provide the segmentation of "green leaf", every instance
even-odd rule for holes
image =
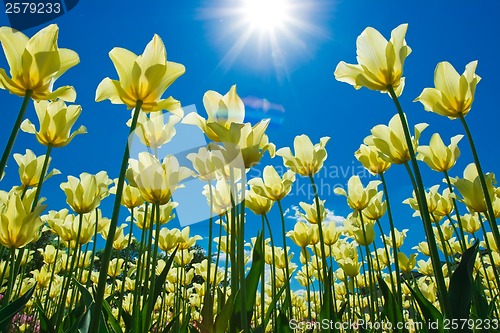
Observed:
[[[10,303],[1,309],[0,310],[0,330],[6,330],[9,326],[13,317],[20,311],[21,311],[32,296],[34,292],[36,285],[30,289],[23,295],[16,300]]]
[[[191,316],[191,311],[189,310],[188,309],[187,314],[183,319],[183,322],[181,327],[179,333],[189,333],[189,327]]]
[[[143,308],[139,316],[140,318],[137,324],[134,317],[134,328],[131,332],[137,333],[141,333],[146,330],[149,331],[150,327],[145,328],[141,328],[141,326],[148,322],[148,318],[151,318],[151,313],[153,310],[153,308],[149,309],[149,306],[146,305],[153,299],[153,304],[157,300],[163,289],[167,276],[172,264],[176,253],[177,247],[172,253],[167,261],[165,266],[160,274],[156,279],[153,288],[152,292],[144,304]]]
[[[484,319],[488,318],[489,312],[488,302],[484,295],[484,287],[482,286],[480,277],[478,275],[475,280],[474,286],[472,291],[473,293],[473,300],[471,308],[471,316],[476,319]]]
[[[51,321],[50,320],[46,315],[45,311],[43,309],[39,299],[36,299],[35,304],[39,316],[40,324],[40,332],[43,333],[55,333],[55,328]]]
[[[261,275],[264,271],[264,262],[262,243],[262,233],[259,233],[253,250],[252,265],[250,270],[245,279],[246,293],[246,302],[245,307],[247,315],[247,326],[250,326],[251,318],[252,320],[253,309],[256,302],[257,291]],[[238,331],[243,328],[243,324],[241,321],[241,312],[243,311],[241,303],[241,294],[238,292],[235,299],[234,306],[234,311],[231,319]]]
[[[278,316],[278,323],[277,321],[278,327],[278,332],[283,333],[293,333],[293,332],[290,326],[290,322],[283,311],[280,311],[280,313]]]
[[[171,319],[171,320],[166,326],[163,330],[162,333],[169,333],[172,328],[175,323],[176,325],[179,318],[179,314],[176,315],[176,316]]]
[[[213,333],[214,316],[213,309],[213,298],[212,294],[210,292],[206,293],[205,293],[203,305],[203,307],[201,311],[202,319],[202,325],[206,328],[205,332],[209,333]]]
[[[404,321],[401,309],[393,294],[381,276],[379,274],[378,279],[378,283],[385,301],[382,313],[387,319],[390,322],[394,324],[399,323],[403,323]],[[399,329],[398,332],[407,332],[407,329]]]
[[[323,294],[323,304],[320,311],[319,315],[321,322],[326,321],[332,322],[336,322],[336,317],[333,304],[332,290],[332,286],[331,284],[333,272],[331,266],[328,271],[327,276],[324,282],[324,286],[325,290]],[[336,332],[335,325],[331,330],[330,327],[324,330],[328,332],[332,331]]]
[[[104,300],[103,305],[103,317],[106,323],[108,323],[112,333],[122,333],[122,329],[118,321],[114,316],[112,312],[112,310],[109,304],[106,300]]]
[[[229,325],[229,322],[231,318],[234,307],[233,308],[234,303],[234,299],[236,294],[231,294],[219,313],[218,314],[215,320],[214,327],[214,332],[217,333],[225,333]],[[204,332],[203,329],[202,332]]]
[[[432,329],[429,331],[435,332],[444,333],[443,320],[443,315],[439,311],[421,292],[418,288],[413,289],[409,284],[405,282],[419,306],[422,314],[426,321],[426,325],[423,327],[430,327],[431,322],[434,326],[437,322],[438,327]]]
[[[474,289],[472,277],[472,273],[479,243],[477,242],[464,252],[457,268],[450,279],[447,302],[448,313],[449,313],[451,317],[450,319],[458,319],[463,320],[469,318],[472,298],[473,298]]]

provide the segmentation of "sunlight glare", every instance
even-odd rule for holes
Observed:
[[[252,27],[269,32],[283,25],[286,21],[288,8],[286,0],[245,0],[243,11],[246,18],[252,26]]]

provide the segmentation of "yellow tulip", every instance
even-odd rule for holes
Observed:
[[[338,64],[334,74],[338,81],[345,82],[352,85],[357,89],[363,86],[369,89],[387,92],[390,85],[399,97],[404,88],[403,67],[405,59],[411,52],[411,48],[406,45],[405,36],[407,29],[407,24],[402,24],[392,30],[389,42],[376,30],[370,27],[366,28],[357,39],[356,45],[357,49],[356,51],[358,64],[348,64],[342,61]]]
[[[53,232],[60,236],[61,239],[67,243],[69,247],[76,248],[77,246],[87,244],[93,237],[95,233],[96,218],[91,214],[87,214],[83,215],[83,219],[81,221],[81,228],[79,228],[80,224],[80,216],[76,216],[68,213],[65,209],[59,212],[50,211],[48,215],[44,217],[52,231]],[[80,229],[80,237],[77,243],[78,229]]]
[[[353,230],[353,234],[354,238],[359,245],[363,246],[367,246],[371,244],[375,239],[374,223],[372,222],[367,222],[365,223],[364,224],[364,232],[362,227],[357,228]]]
[[[27,194],[23,200],[16,191],[11,191],[8,195],[4,206],[0,212],[0,244],[10,249],[14,249],[21,248],[34,241],[39,239],[41,227],[44,223],[40,217],[41,212],[45,209],[46,205],[37,205],[33,211],[31,210],[32,206],[33,196]]]
[[[335,244],[339,239],[341,235],[341,232],[334,221],[329,221],[331,222],[323,224],[323,230],[324,240],[325,246],[329,247]],[[315,244],[319,242],[319,230],[317,230],[318,226],[316,225],[310,225],[311,235],[310,244],[313,245],[312,243],[316,240]]]
[[[177,159],[173,156],[166,156],[161,163],[152,155],[146,152],[141,152],[138,157],[138,160],[130,159],[130,168],[132,171],[129,177],[129,182],[140,190],[141,195],[146,202],[162,205],[167,203],[171,198],[172,193],[178,188],[183,186],[178,183],[192,175],[191,171],[185,167],[180,167]]]
[[[423,260],[419,260],[417,263],[417,271],[422,274],[428,276],[433,276],[434,274],[434,272],[431,260],[430,258],[425,261]]]
[[[286,235],[298,246],[302,248],[304,248],[309,245],[312,237],[312,231],[310,227],[303,222],[299,221],[295,224],[295,225],[293,230],[289,231]]]
[[[263,174],[263,178],[256,178],[252,179],[248,182],[250,186],[255,192],[268,198],[274,201],[278,201],[284,198],[291,190],[293,183],[295,180],[295,174],[290,170],[289,170],[283,174],[283,177],[281,177],[273,166],[268,165],[264,169]]]
[[[204,185],[204,189],[202,193],[206,198],[209,206],[211,205],[211,209],[214,214],[218,216],[222,216],[231,209],[234,203],[238,202],[239,197],[239,191],[241,188],[241,184],[237,183],[232,187],[230,183],[225,179],[218,179],[215,185],[208,184]]]
[[[197,240],[201,240],[202,238],[201,236],[197,235],[196,235],[192,237],[189,236],[190,232],[190,227],[188,226],[181,231],[179,235],[178,241],[179,249],[181,250],[185,249],[189,249],[194,246]]]
[[[305,214],[299,213],[299,215],[312,224],[316,224],[320,221],[318,221],[318,216],[321,220],[320,222],[324,221],[327,215],[327,213],[324,206],[325,200],[319,200],[320,213],[318,214],[317,210],[316,203],[316,198],[314,198],[312,204],[308,204],[304,202],[299,203],[300,207],[304,210]]]
[[[44,263],[50,265],[55,263],[57,259],[56,256],[57,251],[56,249],[53,245],[49,244],[47,245],[46,245],[44,249],[39,248],[38,251],[43,257]]]
[[[67,101],[73,102],[76,98],[76,93],[73,87],[68,86],[64,86],[52,91],[54,82],[70,68],[79,63],[79,58],[77,53],[68,49],[60,49],[57,44],[58,32],[58,25],[52,24],[37,32],[33,37],[29,38],[21,32],[8,27],[0,27],[0,39],[10,70],[11,77],[9,78],[5,70],[0,68],[0,89],[4,89],[8,90],[13,94],[24,96],[28,90],[32,92],[32,98],[35,100],[56,100],[57,98]]]
[[[135,208],[141,206],[144,202],[144,201],[141,196],[140,191],[139,189],[130,185],[125,183],[123,188],[123,192],[121,201],[122,205],[128,208],[129,209]],[[110,189],[110,193],[115,194],[116,194],[118,179],[115,179],[114,182],[115,186]]]
[[[77,130],[70,134],[72,127],[81,113],[82,108],[78,105],[72,105],[68,106],[61,100],[51,102],[43,101],[35,102],[35,109],[40,125],[40,129],[37,131],[34,125],[27,118],[21,125],[21,130],[27,133],[34,134],[39,142],[46,146],[50,145],[53,147],[63,147],[70,143],[75,136],[79,134],[83,134],[87,133],[85,126],[80,126]]]
[[[245,116],[245,107],[241,99],[236,92],[236,85],[233,85],[227,93],[223,97],[220,93],[210,90],[205,93],[203,99],[203,103],[208,116],[207,120],[203,118],[195,112],[190,113],[184,118],[183,123],[195,125],[201,129],[206,134],[208,138],[216,142],[221,142],[222,140],[219,136],[208,124],[213,123],[217,123],[226,128],[226,129],[230,129],[232,123],[242,124]]]
[[[394,229],[394,232],[395,244],[393,244],[392,230],[389,235],[390,236],[383,236],[383,241],[389,246],[393,248],[399,249],[403,244],[409,230],[408,229],[404,229],[401,231]]]
[[[458,135],[451,138],[451,143],[449,146],[445,146],[439,134],[435,132],[432,136],[430,140],[429,146],[419,146],[417,149],[418,154],[417,159],[424,161],[430,168],[436,171],[441,172],[449,171],[455,164],[460,155],[460,151],[458,147],[458,143],[463,137],[463,135]]]
[[[385,214],[387,207],[387,202],[383,201],[382,196],[383,198],[383,191],[379,192],[374,196],[373,196],[368,205],[362,212],[363,216],[371,220],[379,220]]]
[[[252,188],[250,191],[246,192],[245,197],[246,208],[247,207],[253,212],[258,215],[262,215],[266,214],[270,211],[272,207],[274,202],[266,197],[256,193]]]
[[[382,182],[378,181],[370,181],[366,188],[362,184],[359,176],[356,175],[351,177],[348,181],[348,193],[342,187],[336,187],[333,192],[338,195],[342,195],[347,197],[347,201],[349,206],[354,210],[362,210],[367,207],[371,199],[378,193],[377,190],[378,185]]]
[[[270,143],[268,137],[265,132],[269,124],[270,119],[264,119],[253,126],[249,123],[242,124],[234,122],[227,128],[220,124],[215,122],[206,125],[217,135],[219,142],[223,142],[225,156],[225,160],[229,162],[237,168],[250,168],[254,166],[259,162],[266,151],[274,158],[275,148],[274,144]]]
[[[357,160],[373,175],[382,174],[390,168],[391,164],[387,159],[382,158],[379,149],[373,145],[361,144],[358,150],[354,154]]]
[[[398,252],[398,258],[399,266],[402,272],[406,273],[410,273],[416,265],[416,254],[412,254],[408,257],[402,252]]]
[[[167,110],[181,117],[183,113],[179,102],[171,97],[162,100],[161,97],[168,87],[179,77],[185,72],[185,67],[181,64],[173,62],[167,61],[165,47],[160,37],[155,34],[153,38],[145,47],[143,54],[138,56],[127,49],[115,47],[108,53],[111,59],[119,76],[119,80],[112,80],[108,77],[102,80],[97,89],[95,101],[99,102],[108,99],[114,104],[125,104],[129,108],[135,108],[138,101],[142,101],[142,105],[141,110],[148,112]]]
[[[172,229],[165,228],[161,228],[158,243],[160,249],[166,252],[170,252],[174,249],[176,248],[180,235],[180,230],[176,228]]]
[[[449,62],[440,62],[437,66],[434,75],[434,80],[435,88],[425,88],[420,95],[415,101],[420,101],[423,105],[426,111],[431,111],[444,116],[454,119],[459,118],[466,115],[471,109],[477,84],[482,79],[475,72],[477,65],[477,61],[473,61],[466,65],[464,73],[461,76]]]
[[[79,179],[72,176],[68,176],[68,182],[61,183],[60,187],[66,194],[68,205],[78,214],[84,214],[90,212],[99,206],[103,194],[99,183],[98,182],[98,176],[87,173],[82,173]]]
[[[429,250],[428,243],[426,242],[420,242],[418,245],[418,246],[411,248],[414,249],[415,249],[421,253],[427,256],[430,256],[430,252]]]
[[[175,115],[168,116],[159,111],[160,112],[153,112],[149,113],[149,116],[143,113],[139,114],[135,132],[142,144],[150,148],[155,149],[161,148],[161,146],[171,141],[176,132],[175,125],[182,119]],[[127,126],[131,126],[132,118],[127,122]],[[165,124],[166,117],[169,117]]]
[[[124,259],[120,258],[115,258],[110,261],[107,274],[108,274],[109,277],[118,277],[122,272],[124,261]]]
[[[460,219],[461,225],[464,231],[468,233],[473,234],[480,230],[481,226],[481,223],[479,219],[476,214],[466,214],[460,217]]]
[[[463,198],[458,200],[462,200],[470,210],[474,212],[486,212],[487,210],[485,199],[477,169],[475,164],[471,163],[464,169],[463,178],[452,178],[451,181]],[[495,178],[493,174],[488,173],[485,176],[486,183],[490,198],[494,198],[495,196],[494,189],[492,184],[495,182]]]
[[[225,159],[222,151],[213,145],[209,145],[208,147],[200,147],[197,153],[191,153],[186,156],[192,163],[194,169],[197,173],[198,178],[205,181],[210,181],[215,180],[220,177],[229,178],[229,170],[226,171],[229,165]]]
[[[361,265],[362,264],[357,261],[357,257],[355,260],[352,258],[346,258],[338,260],[339,267],[340,266],[345,274],[346,275],[352,278],[354,278],[359,274]]]
[[[372,136],[366,138],[366,143],[377,147],[386,159],[395,164],[403,164],[407,162],[411,159],[405,137],[404,131],[399,117],[397,114],[391,118],[388,125],[377,125],[371,129]],[[414,149],[418,147],[418,142],[421,132],[429,125],[424,123],[419,123],[414,126],[415,135],[412,139]]]
[[[317,173],[323,166],[323,164],[327,157],[327,153],[325,146],[330,138],[328,137],[322,137],[318,144],[313,145],[310,138],[306,135],[295,136],[294,143],[295,156],[293,156],[290,147],[281,148],[275,154],[283,158],[283,163],[294,172],[303,176],[311,176]]]
[[[45,155],[37,157],[31,150],[27,149],[25,155],[18,154],[14,154],[14,158],[19,166],[19,173],[21,182],[24,187],[31,187],[38,186],[40,180],[44,181],[54,175],[60,174],[60,170],[54,169],[50,172],[48,174],[44,175],[44,179],[40,179],[45,158]],[[51,158],[49,157],[47,168],[50,164]]]

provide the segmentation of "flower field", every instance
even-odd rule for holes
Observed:
[[[234,84],[227,92],[207,91],[202,98],[207,117],[185,112],[182,102],[167,96],[169,87],[186,72],[183,64],[168,61],[163,40],[156,33],[140,55],[118,46],[108,52],[117,73],[105,73],[95,92],[95,102],[115,104],[132,115],[126,124],[115,123],[111,126],[128,126],[129,137],[123,137],[123,156],[118,174],[112,177],[105,171],[60,177],[53,149],[71,149],[73,139],[86,140],[87,127],[78,124],[83,107],[75,103],[77,94],[73,86],[59,86],[57,80],[80,62],[78,52],[58,46],[59,27],[52,23],[30,37],[9,27],[0,27],[0,40],[9,68],[0,69],[0,93],[19,95],[19,112],[7,142],[1,142],[0,175],[19,173],[18,185],[10,189],[0,181],[0,328],[1,332],[102,332],[106,333],[181,332],[500,332],[500,234],[496,219],[500,217],[500,189],[491,170],[483,170],[476,146],[489,143],[475,140],[466,120],[482,77],[476,74],[477,61],[470,61],[461,74],[447,61],[436,64],[433,87],[423,87],[419,96],[413,96],[423,110],[460,122],[463,131],[450,138],[434,132],[427,143],[420,139],[427,123],[417,123],[418,114],[408,113],[400,100],[405,88],[404,66],[413,49],[406,43],[407,23],[395,27],[388,38],[372,27],[366,28],[356,40],[356,63],[338,62],[332,80],[385,94],[388,113],[393,116],[387,124],[375,124],[353,155],[373,180],[352,174],[345,188],[335,188],[335,194],[343,197],[351,213],[341,222],[332,221],[317,182],[328,155],[328,135],[314,143],[306,134],[297,135],[289,147],[276,147],[268,133],[270,119],[246,123],[246,107]],[[173,194],[194,177],[204,183],[203,191],[210,214],[206,235],[196,235],[189,227],[170,227],[180,203],[174,201]],[[185,155],[188,166],[176,155],[161,156],[160,149],[175,137],[178,124],[190,125],[203,133],[209,143]],[[395,228],[397,205],[409,205],[419,220],[421,236],[411,253],[403,247],[409,231]],[[309,182],[315,199],[297,202],[297,218],[292,228],[285,225],[287,207],[284,202],[298,179]],[[399,167],[408,174],[401,181],[413,187],[403,204],[392,199],[386,170]],[[45,202],[52,194],[44,189],[45,182],[59,182],[68,207],[57,211]],[[37,156],[31,148],[14,145],[19,131],[33,135],[47,153]],[[473,156],[464,170],[455,167],[463,149]],[[424,171],[440,174],[444,182],[431,185],[422,175]],[[100,202],[109,197],[115,204],[105,211]],[[258,167],[263,170],[260,177],[251,177],[250,169]],[[140,142],[143,151],[132,152],[132,142]],[[344,99],[356,99],[355,89]],[[265,166],[260,161],[272,159],[273,163]]]

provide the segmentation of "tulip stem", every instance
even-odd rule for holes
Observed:
[[[101,320],[101,317],[107,278],[107,271],[109,267],[109,263],[111,258],[111,254],[113,247],[114,238],[116,231],[121,205],[121,200],[123,192],[125,175],[127,169],[130,152],[129,154],[128,136],[122,160],[114,205],[112,219],[110,223],[109,231],[102,259],[95,299],[95,304],[89,329],[89,332],[98,332]],[[139,100],[137,100],[135,109],[129,133],[129,137],[136,128],[137,122],[143,102]]]
[[[272,300],[277,302],[276,295],[276,283],[277,279],[276,275],[275,252],[275,245],[271,227],[269,220],[266,214],[262,215],[265,219],[266,224],[269,231],[270,239],[271,252],[272,256],[271,255],[272,261],[271,271],[272,275],[271,281],[272,295]],[[273,322],[273,326],[277,331],[277,310],[275,306],[274,311]]]
[[[397,293],[396,297],[398,298],[399,304],[403,304],[402,298],[401,287],[401,275],[399,265],[398,254],[398,250],[396,238],[395,229],[392,213],[387,185],[383,173],[379,173],[382,183],[384,192],[387,205],[387,210],[391,232],[390,232],[392,240],[393,246],[392,245],[393,250],[394,262],[396,275]],[[390,267],[390,256],[386,247],[387,257]],[[386,245],[385,242],[384,240],[384,245]],[[380,228],[380,222],[379,225]]]
[[[40,196],[43,183],[44,182],[45,174],[47,170],[50,158],[50,156],[52,149],[52,144],[48,144],[47,146],[47,150],[45,156],[44,161],[41,172],[37,187],[31,210],[33,212],[37,205],[39,200],[39,196]]]
[[[15,268],[15,248],[11,248],[13,249],[10,249],[10,271],[7,290],[2,300],[3,305],[6,306],[9,302],[11,296],[12,290],[14,287],[15,275],[16,277],[14,266]],[[4,270],[6,270],[7,266],[4,266]]]
[[[292,302],[290,286],[290,278],[289,265],[288,252],[286,240],[286,231],[284,215],[283,208],[280,200],[277,200],[278,205],[280,213],[282,228],[283,248],[285,263],[285,274],[286,284],[285,282],[286,290],[286,299],[288,299],[288,303],[289,309],[288,307],[289,318],[293,318],[292,307]]]
[[[464,230],[463,229],[462,223],[458,208],[457,202],[455,197],[452,197],[452,200],[457,220],[459,226],[461,242],[460,243],[462,246],[463,251],[465,251],[467,247],[466,247]],[[444,173],[447,185],[450,192],[450,193],[454,193],[450,178],[448,173],[445,169]]]
[[[484,196],[487,207],[487,212],[486,216],[493,234],[495,242],[498,248],[500,248],[500,235],[496,221],[491,199],[486,182],[479,159],[477,151],[469,128],[467,123],[463,114],[461,113],[459,117],[466,133],[468,139],[475,163],[480,181]]]
[[[447,299],[447,290],[443,274],[435,237],[433,231],[425,193],[425,189],[417,162],[413,146],[412,138],[409,129],[407,120],[398,98],[392,86],[390,84],[387,88],[398,112],[403,129],[415,176],[417,185],[416,192],[417,200],[423,223],[425,233],[428,241],[431,259],[435,275],[441,309],[445,312],[447,318],[451,318],[451,314],[449,313]]]
[[[32,90],[27,90],[24,97],[23,102],[14,126],[12,130],[6,147],[3,153],[0,163],[0,179],[2,178],[4,169],[5,169],[8,160],[14,144],[21,124],[24,118],[28,103],[31,98],[32,94]]]

